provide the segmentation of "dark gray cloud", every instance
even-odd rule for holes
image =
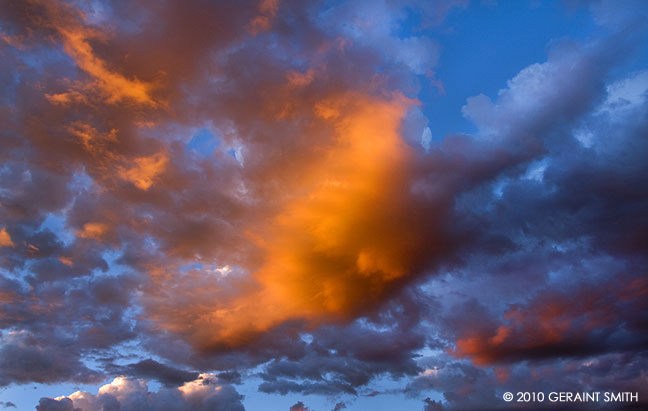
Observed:
[[[35,382],[50,383],[60,381],[97,382],[101,379],[101,374],[88,368],[80,361],[78,353],[68,350],[61,352],[56,346],[64,347],[67,341],[55,341],[57,343],[39,344],[39,337],[26,333],[3,335],[3,345],[0,351],[0,385],[7,385],[14,382],[19,383]]]
[[[440,402],[433,400],[432,401],[429,397],[424,400],[424,404],[423,411],[442,411],[444,410],[443,406]]]
[[[98,350],[108,349],[118,343],[132,339],[135,335],[125,313],[130,303],[131,286],[136,278],[128,275],[116,275],[80,280],[72,287],[59,282],[39,284],[35,287],[4,277],[0,283],[3,312],[0,318],[2,325],[10,330],[2,336],[0,384],[5,385],[15,381],[24,383],[32,381],[50,383],[60,381],[96,382],[102,378],[102,372],[88,369],[81,361],[82,356]],[[51,323],[60,325],[52,328]]]
[[[360,388],[367,386],[374,377],[387,374],[394,378],[417,374],[422,369],[416,364],[417,351],[425,347],[425,329],[418,324],[435,308],[435,303],[424,296],[407,292],[378,311],[375,317],[364,318],[346,326],[333,326],[321,327],[309,335],[309,341],[298,355],[290,357],[276,356],[265,367],[260,376],[265,381],[258,386],[262,392],[286,394],[292,392],[332,395],[339,393],[357,395]]]
[[[130,375],[140,378],[149,379],[156,379],[165,385],[170,386],[179,386],[186,382],[194,380],[198,378],[198,373],[186,371],[174,368],[151,359],[147,359],[127,366]]]
[[[306,407],[302,401],[299,401],[293,405],[289,408],[289,411],[308,411],[311,409],[308,407]]]
[[[426,406],[430,405],[436,409],[476,410],[481,409],[508,409],[511,405],[502,401],[502,393],[507,392],[543,392],[546,396],[551,392],[582,392],[583,381],[587,381],[588,391],[608,392],[625,391],[638,392],[640,397],[645,390],[641,385],[641,370],[646,364],[645,354],[639,353],[615,353],[581,359],[564,360],[550,360],[532,365],[522,364],[502,368],[486,369],[461,361],[448,360],[440,357],[429,357],[424,360],[432,367],[413,380],[407,389],[409,393],[424,393],[433,390],[442,394],[444,401],[426,401]],[[606,403],[569,404],[570,409],[608,409],[641,408],[643,402],[631,404],[607,404]],[[545,402],[541,403],[523,405],[529,409],[561,409],[565,404]]]
[[[51,398],[41,398],[38,405],[36,407],[36,411],[78,411],[78,408],[74,408],[72,400],[65,398],[60,400],[56,400]]]

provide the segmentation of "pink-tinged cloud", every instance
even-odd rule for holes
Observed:
[[[500,320],[482,319],[482,325],[460,331],[453,350],[448,351],[455,357],[471,359],[475,364],[482,365],[506,363],[524,360],[577,355],[590,355],[601,351],[636,348],[642,344],[640,319],[635,317],[646,308],[646,281],[642,278],[629,278],[625,277],[603,287],[590,285],[570,291],[547,290],[541,292],[525,304],[514,304],[505,312]],[[633,335],[632,339],[619,340],[614,336],[618,333]]]

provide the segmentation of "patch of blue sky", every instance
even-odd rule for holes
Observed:
[[[236,160],[239,164],[239,165],[243,166],[244,164],[243,146],[240,144],[235,144],[233,147],[226,150],[226,153]]]
[[[0,271],[5,277],[13,279],[19,282],[21,287],[25,290],[29,290],[32,286],[28,280],[34,275],[30,267],[31,263],[26,264],[21,267],[14,267],[10,270],[5,269],[7,268],[0,267]]]
[[[130,269],[131,268],[127,265],[119,263],[122,257],[125,246],[120,249],[108,249],[102,253],[102,257],[106,262],[108,264],[109,268],[107,272],[110,275],[114,276],[119,274]]]
[[[45,397],[54,398],[63,395],[69,395],[77,391],[81,391],[96,392],[103,383],[98,385],[90,384],[61,383],[59,384],[14,384],[4,387],[0,387],[0,399],[5,402],[11,402],[15,404],[17,410],[34,410],[40,398]]]
[[[181,267],[180,270],[181,273],[185,273],[188,271],[197,270],[201,270],[203,267],[203,265],[199,263],[189,263],[191,264],[186,264]]]
[[[143,248],[147,251],[153,253],[158,251],[159,247],[157,241],[153,238],[149,236],[148,236],[144,239],[144,243]]]
[[[74,174],[69,184],[69,188],[74,192],[78,193],[84,191],[88,191],[93,187],[94,183],[93,179],[83,170],[75,173]]]
[[[33,49],[28,53],[21,53],[21,58],[24,64],[34,70],[39,75],[44,75],[46,71],[50,70],[59,63],[65,63],[69,64],[69,68],[66,68],[67,73],[64,73],[69,77],[74,77],[77,72],[76,64],[73,58],[69,56],[64,52],[63,48],[60,44],[59,46],[41,47]],[[60,66],[56,68],[60,70]]]
[[[187,143],[186,148],[189,150],[191,150],[204,157],[208,157],[212,156],[214,150],[219,147],[220,143],[219,137],[207,128],[199,128],[195,133],[189,142]]]
[[[481,93],[495,98],[499,89],[505,87],[507,80],[514,77],[520,70],[531,64],[546,61],[547,49],[554,41],[562,39],[583,40],[591,36],[596,27],[586,7],[568,7],[557,1],[534,3],[521,2],[501,2],[494,6],[473,4],[468,8],[455,10],[448,15],[444,24],[432,28],[430,35],[437,39],[441,45],[440,57],[438,67],[434,68],[435,78],[443,83],[445,94],[440,93],[438,89],[432,82],[422,78],[422,89],[419,96],[423,103],[421,109],[430,121],[431,134],[435,140],[442,139],[447,135],[459,132],[471,134],[476,132],[475,126],[461,114],[461,109],[467,98]]]
[[[75,241],[75,236],[72,230],[68,229],[65,214],[52,213],[48,213],[44,221],[42,222],[37,231],[48,230],[56,234],[57,238],[61,241],[67,246]]]

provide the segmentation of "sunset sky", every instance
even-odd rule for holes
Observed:
[[[648,406],[648,1],[363,0],[347,1],[261,0],[0,0],[0,409],[52,411],[189,411],[491,410],[540,409],[548,404],[509,404],[502,399],[503,392],[600,391],[639,392],[640,403],[613,406]]]

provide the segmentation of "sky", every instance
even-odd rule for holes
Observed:
[[[193,410],[240,411],[640,409],[648,404],[648,4],[643,1],[293,0],[5,0],[0,5],[0,409],[50,411]],[[505,402],[505,392],[630,392],[639,395],[636,402],[594,403]]]

